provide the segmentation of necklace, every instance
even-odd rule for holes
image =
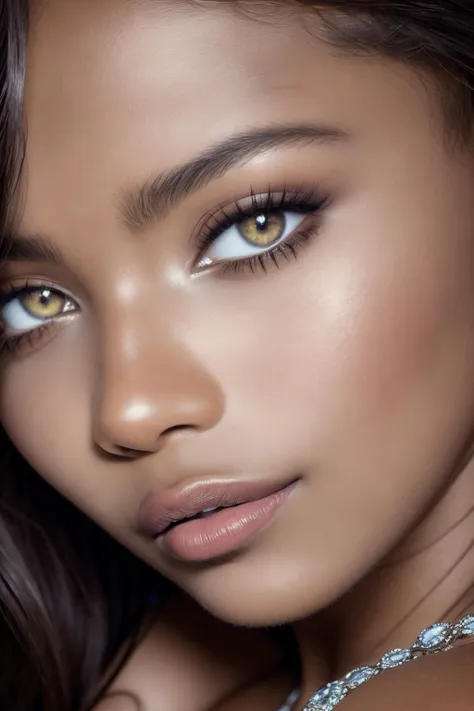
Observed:
[[[395,649],[387,653],[375,665],[358,667],[350,672],[341,680],[330,683],[320,689],[308,702],[302,711],[331,711],[337,706],[353,691],[371,679],[387,670],[399,667],[411,661],[430,654],[449,651],[459,642],[474,637],[474,615],[470,614],[455,623],[437,623],[423,630],[418,636],[415,642],[411,647],[403,649]],[[294,691],[280,711],[292,711],[298,697],[298,692]]]

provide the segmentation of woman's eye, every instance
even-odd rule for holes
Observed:
[[[77,310],[77,306],[73,300],[61,292],[50,287],[27,288],[8,299],[1,309],[1,319],[6,330],[16,332],[25,332],[37,328],[47,322],[63,315]]]
[[[271,250],[287,239],[302,223],[306,219],[306,215],[289,211],[281,211],[279,212],[263,212],[236,223],[221,233],[210,245],[200,259],[199,266],[206,267],[218,262],[242,259],[259,255]]]

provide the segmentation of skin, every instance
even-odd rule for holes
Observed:
[[[278,706],[278,700],[288,693],[294,681],[283,666],[280,653],[263,632],[230,627],[197,607],[189,598],[178,596],[163,607],[149,632],[111,687],[105,699],[98,704],[97,711],[137,711],[137,699],[141,705],[140,711],[164,708],[173,711],[208,711],[221,708],[226,711],[229,698],[233,700],[246,693],[254,694],[268,678],[268,695],[275,694],[274,708]],[[274,684],[275,676],[280,676],[279,686]]]
[[[1,419],[14,443],[43,477],[138,556],[170,578],[213,615],[234,624],[256,626],[293,622],[300,642],[303,667],[302,699],[359,663],[374,661],[389,648],[410,643],[424,625],[459,614],[471,601],[474,519],[468,515],[474,492],[474,470],[470,456],[474,418],[474,247],[473,158],[447,146],[434,86],[407,67],[377,58],[359,59],[337,53],[309,33],[297,15],[284,8],[263,22],[235,13],[229,5],[81,0],[50,0],[34,23],[30,40],[26,104],[28,139],[20,233],[45,236],[64,255],[65,265],[10,260],[1,270],[4,285],[46,280],[71,295],[79,307],[2,362]],[[216,565],[185,566],[136,531],[137,510],[146,495],[188,480],[283,482],[298,477],[300,483],[273,523],[237,555]],[[191,237],[218,207],[269,189],[319,190],[330,199],[320,218],[319,233],[280,269],[269,266],[268,273],[197,268],[198,250]],[[347,134],[338,141],[303,141],[264,151],[215,178],[141,230],[130,228],[120,211],[124,196],[155,176],[181,166],[237,133],[277,125],[325,125]]]

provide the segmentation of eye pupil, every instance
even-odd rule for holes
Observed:
[[[52,294],[51,290],[47,289],[49,290],[43,290],[39,295],[39,300],[41,305],[47,306],[51,298]]]
[[[266,215],[261,215],[256,217],[256,225],[258,230],[262,232],[266,230],[268,226],[268,219]]]

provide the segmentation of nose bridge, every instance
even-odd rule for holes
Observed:
[[[219,383],[191,349],[163,329],[152,329],[135,324],[122,325],[115,323],[102,333],[100,355],[98,361],[96,395],[94,407],[94,437],[97,444],[106,451],[116,454],[123,452],[148,452],[157,451],[172,433],[184,429],[191,429],[197,432],[209,430],[219,422],[224,410],[224,397]]]

